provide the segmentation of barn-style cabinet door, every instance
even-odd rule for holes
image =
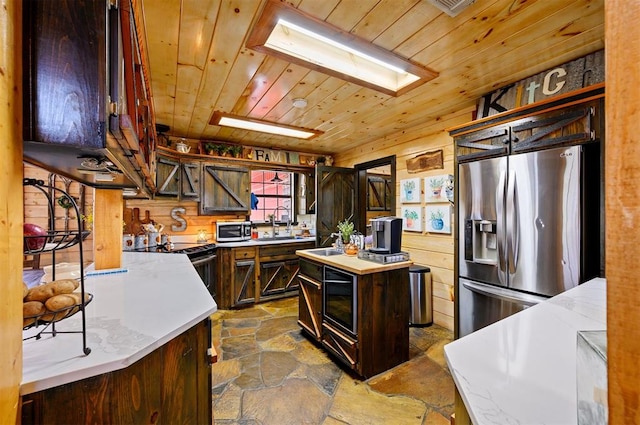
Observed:
[[[200,207],[199,211],[201,215],[211,215],[227,213],[250,213],[250,173],[249,169],[241,167],[234,167],[209,164],[205,163],[202,168]]]

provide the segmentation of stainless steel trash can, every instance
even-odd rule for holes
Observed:
[[[410,326],[426,326],[432,324],[432,281],[429,267],[419,266],[414,265],[409,267],[410,303]]]

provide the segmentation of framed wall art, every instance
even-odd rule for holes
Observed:
[[[420,203],[422,195],[421,178],[413,178],[411,179],[406,179],[400,180],[400,203]]]
[[[446,174],[444,175],[440,175],[425,177],[425,202],[429,203],[446,202],[453,202],[453,175]]]
[[[403,230],[408,231],[412,231],[423,232],[423,207],[418,206],[414,207],[407,207],[401,207],[401,211],[403,222]]]
[[[451,209],[450,204],[435,204],[425,206],[425,214],[426,230],[431,233],[440,233],[451,234]]]

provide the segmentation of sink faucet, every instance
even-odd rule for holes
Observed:
[[[276,215],[278,210],[284,210],[288,213],[289,211],[286,207],[282,206],[278,206],[273,210],[272,217],[272,236],[276,237],[279,233],[279,227],[276,223]],[[287,219],[286,225],[287,225],[286,229],[289,234],[291,233],[291,219],[288,214]]]
[[[344,247],[342,237],[342,233],[340,232],[336,232],[338,233],[331,233],[330,237],[335,237],[336,239],[334,246],[336,250],[340,251],[344,251]]]

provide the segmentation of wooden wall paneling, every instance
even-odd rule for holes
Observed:
[[[640,28],[637,24],[640,19],[640,2],[630,2],[623,0],[609,0],[605,4],[606,43],[608,48],[605,52],[607,68],[606,85],[606,143],[605,166],[606,196],[606,240],[608,375],[609,425],[640,423],[640,369],[638,365],[640,358],[640,293],[637,282],[640,271],[640,233],[637,228],[640,217],[640,99],[637,95],[637,89],[640,85]]]
[[[0,179],[0,237],[0,282],[0,343],[3,353],[0,357],[0,423],[7,424],[18,423],[19,387],[22,377],[22,266],[23,258],[21,250],[23,243],[22,231],[23,213],[22,174],[22,75],[21,54],[14,54],[21,51],[22,42],[21,35],[22,2],[11,1],[2,3],[0,14],[0,74]]]
[[[99,270],[117,268],[121,268],[122,252],[123,202],[122,191],[110,189],[96,189],[94,193],[94,222],[93,226],[94,242],[94,261],[95,269]]]

